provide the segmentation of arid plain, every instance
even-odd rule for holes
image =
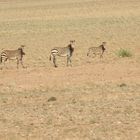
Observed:
[[[6,67],[0,71],[0,140],[140,140],[140,0],[48,0],[0,0],[0,50],[5,49],[16,49],[21,45],[27,45],[24,49],[26,55],[24,58],[24,65],[28,68],[24,69],[20,68],[17,70],[15,61],[7,62]],[[66,58],[58,58],[58,68],[54,68],[52,62],[49,61],[50,50],[54,47],[65,47],[72,39],[76,39],[75,50],[72,59],[72,67],[66,67]],[[106,50],[103,60],[98,57],[94,58],[90,58],[86,56],[87,51],[89,47],[100,45],[103,40],[107,42]],[[118,57],[116,54],[121,47],[132,52],[132,57],[124,58]]]

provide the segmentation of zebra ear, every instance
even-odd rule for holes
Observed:
[[[70,40],[70,43],[74,43],[76,41],[74,40]]]
[[[106,42],[102,42],[103,45],[106,45],[108,43]]]
[[[24,48],[25,46],[26,45],[21,45],[21,48]]]

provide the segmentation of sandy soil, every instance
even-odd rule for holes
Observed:
[[[11,49],[16,48],[22,44],[26,45],[25,49],[26,55],[23,61],[27,67],[26,69],[19,68],[17,71],[15,61],[7,62],[6,67],[0,70],[0,140],[133,140],[140,140],[140,49],[139,45],[140,31],[139,23],[140,19],[140,2],[137,0],[133,1],[129,0],[101,0],[97,1],[85,0],[59,0],[47,1],[43,0],[39,1],[35,0],[27,1],[29,0],[7,0],[5,1],[0,1],[0,49],[5,48]],[[72,67],[66,67],[66,62],[65,58],[58,58],[58,68],[54,68],[52,64],[48,59],[51,48],[58,46],[65,46],[72,39],[76,39],[76,46],[72,61]],[[103,40],[108,43],[104,58],[102,60],[98,57],[94,58],[90,58],[86,56],[88,48],[92,46],[98,46]],[[120,48],[124,48],[128,50],[132,53],[132,57],[126,58],[119,58],[116,54]]]

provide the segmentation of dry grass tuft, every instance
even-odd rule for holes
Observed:
[[[129,50],[123,49],[121,48],[116,54],[118,55],[116,56],[123,57],[131,57],[132,55],[132,54]]]

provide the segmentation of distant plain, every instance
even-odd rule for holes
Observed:
[[[140,69],[140,0],[49,0],[0,0],[0,50],[5,49],[16,49],[22,44],[26,46],[24,50],[26,54],[24,62],[26,69],[16,69],[16,61],[7,62],[6,67],[0,71],[0,140],[23,140],[27,139],[32,140],[133,140],[140,140],[140,134]],[[76,40],[75,49],[72,59],[72,67],[66,67],[66,58],[57,58],[58,68],[54,68],[52,62],[49,61],[50,50],[54,47],[65,47],[72,39]],[[106,50],[103,60],[98,57],[94,58],[90,58],[86,56],[88,48],[94,46],[99,46],[103,41],[107,42]],[[121,48],[127,49],[132,53],[132,57],[124,58],[117,57],[116,52]],[[50,97],[55,97],[57,101],[48,101]]]

